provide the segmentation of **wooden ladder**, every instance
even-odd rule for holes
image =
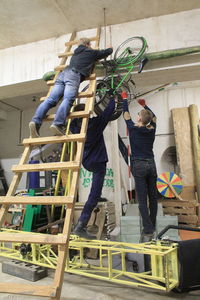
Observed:
[[[80,112],[71,112],[68,118],[72,119],[77,117],[82,119],[81,129],[79,134],[67,134],[63,136],[55,136],[32,138],[24,139],[23,143],[25,148],[18,165],[11,167],[14,174],[11,184],[5,197],[1,197],[0,204],[2,204],[0,211],[0,224],[1,228],[10,204],[24,204],[63,205],[67,206],[63,227],[63,233],[58,235],[44,234],[31,235],[28,233],[0,233],[0,241],[5,242],[15,242],[41,244],[47,244],[58,245],[58,254],[57,267],[55,272],[54,281],[51,286],[42,286],[26,284],[10,283],[0,283],[0,293],[22,294],[25,295],[49,297],[52,299],[60,299],[62,285],[66,260],[68,253],[68,246],[73,215],[73,211],[76,199],[79,173],[81,164],[87,128],[90,114],[93,110],[96,85],[96,75],[92,73],[89,79],[89,87],[87,91],[78,94],[78,98],[86,98],[85,104],[85,110]],[[51,170],[71,170],[72,175],[71,184],[67,196],[16,196],[14,195],[24,172],[45,171]],[[66,161],[48,163],[28,164],[29,156],[33,146],[58,143],[66,143],[74,141],[77,145],[77,150],[73,161]],[[76,33],[72,33],[70,41],[66,43],[67,48],[64,53],[60,54],[61,60],[60,65],[55,68],[56,74],[53,80],[47,82],[50,87],[48,95],[40,100],[44,100],[49,95],[59,73],[66,67],[67,59],[72,54],[71,50],[72,46],[77,44]],[[98,28],[95,37],[91,38],[95,43],[95,47],[98,48],[100,36],[100,28]],[[53,120],[54,115],[49,115],[46,120]]]

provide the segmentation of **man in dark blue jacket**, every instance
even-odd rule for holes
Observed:
[[[156,119],[155,115],[146,104],[144,99],[139,99],[138,102],[143,108],[138,115],[138,118],[136,123],[132,121],[128,108],[127,98],[127,94],[123,91],[122,96],[123,100],[124,99],[123,103],[124,117],[129,133],[130,144],[131,148],[131,163],[132,173],[134,177],[135,183],[135,188],[139,206],[140,213],[142,218],[143,229],[141,237],[140,242],[146,242],[151,240],[154,236],[155,229],[156,225],[157,207],[157,189],[156,185],[157,175],[156,167],[154,159],[153,144],[155,139],[156,125]],[[149,199],[149,204],[147,201],[147,195]]]
[[[39,137],[39,130],[41,126],[42,122],[50,108],[56,106],[59,101],[62,96],[63,100],[56,113],[53,123],[50,128],[54,134],[59,135],[65,135],[65,130],[66,118],[69,113],[75,99],[77,95],[80,83],[87,77],[91,74],[93,68],[96,61],[107,57],[113,52],[113,48],[108,48],[104,50],[92,50],[90,41],[88,38],[80,39],[79,46],[75,50],[70,62],[69,66],[61,72],[56,80],[54,87],[51,92],[49,97],[42,103],[38,107],[29,125],[31,138]]]
[[[92,211],[96,206],[101,195],[104,179],[106,172],[106,164],[108,161],[108,157],[107,153],[104,139],[103,132],[111,118],[112,115],[115,109],[115,101],[114,96],[111,96],[110,101],[108,105],[101,115],[94,117],[89,120],[86,138],[83,155],[82,163],[85,169],[93,173],[93,178],[90,193],[82,211],[81,215],[75,228],[73,233],[77,235],[88,239],[95,238],[93,235],[93,237],[88,234],[86,227],[91,215]],[[75,119],[71,122],[70,129],[72,133],[79,133],[81,126],[81,119]],[[84,110],[84,104],[80,104],[75,107],[75,111]],[[112,91],[109,92],[112,93]]]

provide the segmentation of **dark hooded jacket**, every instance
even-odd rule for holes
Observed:
[[[92,164],[102,162],[106,162],[108,161],[108,157],[107,153],[104,139],[103,132],[110,120],[113,113],[115,109],[115,101],[113,97],[111,97],[109,103],[105,109],[99,116],[91,118],[89,120],[84,149],[82,162],[85,168],[87,169]],[[75,118],[76,119],[73,119],[70,125],[70,131],[74,134],[80,133],[80,126],[79,119]]]
[[[72,57],[70,61],[69,68],[73,69],[81,74],[84,78],[89,76],[93,70],[94,64],[96,61],[107,57],[108,56],[113,52],[113,48],[108,48],[104,50],[94,50],[87,47],[83,45],[80,45],[80,46],[76,48]]]

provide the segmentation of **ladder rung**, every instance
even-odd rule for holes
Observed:
[[[77,162],[53,162],[51,163],[33,164],[15,165],[12,167],[12,171],[17,173],[28,172],[44,171],[59,170],[63,170],[70,169],[75,170],[79,169],[79,163]]]
[[[67,42],[66,41],[65,46],[68,46],[78,44],[79,40],[74,40],[72,41]],[[89,38],[91,42],[92,41],[95,41],[99,39],[99,36],[97,36]]]
[[[80,112],[74,112],[70,113],[70,116],[69,114],[68,119],[79,118],[81,118],[86,117],[90,115],[90,112],[82,111],[78,111]],[[46,121],[50,121],[54,120],[55,116],[55,114],[51,114],[53,115],[48,115],[45,120]]]
[[[70,207],[72,206],[74,197],[72,196],[2,196],[4,197],[0,197],[0,204],[5,204],[9,205],[14,204],[27,204],[46,205],[54,205],[52,204],[58,205],[62,205],[66,204]]]
[[[56,295],[57,288],[45,285],[41,286],[42,285],[24,284],[9,282],[5,282],[7,283],[0,283],[0,293],[18,294],[27,295],[37,296],[46,297],[55,297]]]
[[[75,141],[81,142],[85,140],[85,134],[81,134],[82,133],[78,134],[74,134],[59,136],[55,136],[45,137],[33,138],[25,139],[24,138],[23,143],[25,146],[33,144],[34,145],[51,144],[59,143],[63,143]]]
[[[54,71],[62,71],[68,66],[66,65],[60,65],[56,67],[55,66]]]
[[[1,232],[0,235],[0,241],[5,242],[20,242],[25,243],[44,244],[49,244],[62,245],[66,243],[67,237],[66,235],[61,235],[63,234],[58,235],[44,234],[35,234],[33,235],[29,233],[13,233]]]
[[[55,84],[55,80],[50,80],[45,83],[49,86],[53,86]]]
[[[93,92],[91,91],[92,92],[89,91],[85,91],[87,92],[82,92],[78,93],[78,94],[77,98],[81,98],[92,97],[93,96]],[[47,97],[46,95],[46,97],[42,97],[41,96],[40,101],[44,101]]]
[[[82,92],[78,93],[78,94],[77,98],[81,98],[92,97],[93,95],[93,91],[85,91],[87,92]]]
[[[94,73],[92,74],[88,77],[84,80],[92,80],[96,79],[96,74]]]
[[[70,52],[59,53],[58,56],[58,58],[67,57],[71,56],[75,53],[73,52],[70,51]],[[98,47],[92,47],[93,50],[98,50]]]
[[[58,54],[58,58],[66,57],[71,56],[75,53],[73,52],[64,52],[66,53],[62,53]]]

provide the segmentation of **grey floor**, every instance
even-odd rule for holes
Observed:
[[[200,300],[200,291],[194,291],[187,294],[177,294],[172,292],[168,293],[147,289],[136,288],[124,286],[98,280],[88,278],[81,276],[73,275],[65,273],[64,282],[63,284],[61,300],[79,300],[118,300],[122,299],[127,300],[160,300],[177,299]],[[27,296],[6,294],[0,294],[0,299],[11,300],[20,300],[35,299],[35,300],[50,299],[48,298],[31,296]],[[0,282],[7,282],[24,283],[30,284],[31,282],[0,272]],[[48,277],[31,284],[38,285],[51,285],[54,275],[55,274],[50,270]]]

